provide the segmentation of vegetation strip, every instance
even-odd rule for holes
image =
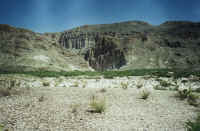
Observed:
[[[56,77],[63,76],[67,77],[74,76],[103,76],[106,78],[120,77],[129,76],[142,76],[149,75],[163,77],[175,77],[173,78],[187,77],[191,75],[200,76],[200,71],[192,71],[188,69],[135,69],[135,70],[117,71],[106,71],[102,72],[90,71],[73,71],[67,72],[63,71],[59,72],[53,71],[14,71],[16,72],[8,71],[0,71],[0,74],[21,74],[34,76],[41,77]]]

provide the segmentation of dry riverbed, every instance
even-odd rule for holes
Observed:
[[[196,117],[198,108],[188,104],[186,100],[182,101],[175,97],[177,86],[181,89],[192,87],[192,88],[196,89],[200,86],[199,81],[191,81],[188,79],[184,78],[176,80],[169,78],[132,77],[117,78],[111,79],[97,78],[93,79],[85,78],[63,78],[65,77],[57,78],[37,78],[29,77],[25,78],[19,77],[15,79],[19,79],[21,88],[19,90],[23,90],[23,92],[13,96],[0,97],[0,124],[5,130],[12,131],[185,131],[185,122],[189,119],[193,119]],[[104,109],[102,113],[93,112],[91,106],[91,102],[95,99],[99,101],[103,101]],[[168,90],[157,90],[159,86],[166,82],[172,84],[165,87]],[[146,100],[141,98],[144,91],[150,93]]]

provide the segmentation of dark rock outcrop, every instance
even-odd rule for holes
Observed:
[[[118,69],[122,66],[126,64],[125,56],[122,50],[118,49],[117,45],[111,40],[113,39],[108,39],[108,37],[118,37],[126,36],[128,34],[116,34],[112,32],[98,33],[93,33],[73,32],[66,32],[61,36],[60,41],[61,45],[65,48],[70,49],[83,50],[84,53],[83,53],[85,60],[87,60],[88,61],[90,66],[96,70],[103,71],[103,70],[112,69]]]
[[[124,65],[126,64],[126,62],[124,52],[117,48],[117,46],[110,40],[106,40],[106,38],[105,37],[101,38],[96,37],[95,42],[96,43],[94,48],[89,49],[85,55],[85,58],[88,62],[89,60],[89,65],[96,70],[103,71],[109,69],[118,69]]]
[[[126,22],[110,24],[98,25],[89,25],[76,28],[62,33],[59,42],[61,46],[72,51],[75,50],[82,54],[82,55],[92,68],[99,71],[117,69],[149,68],[195,68],[200,65],[198,57],[200,57],[200,53],[196,50],[199,48],[200,34],[200,23],[185,22],[181,22],[177,21],[173,22],[167,22],[158,26],[152,26],[147,23],[135,21],[131,22]]]

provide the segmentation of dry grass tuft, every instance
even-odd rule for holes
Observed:
[[[102,88],[102,90],[101,88],[99,92],[104,93],[107,91],[105,88]]]
[[[146,90],[143,90],[141,94],[141,99],[147,100],[149,98],[150,94],[150,92]]]
[[[78,109],[80,108],[80,104],[72,104],[71,107],[71,112],[75,114],[78,113]]]
[[[139,89],[140,89],[144,86],[141,84],[139,84],[135,86]]]
[[[105,99],[100,100],[99,98],[98,100],[96,96],[92,96],[91,100],[89,104],[90,108],[91,106],[91,110],[89,110],[89,112],[94,113],[101,113],[105,112],[106,108],[106,106]]]
[[[128,89],[129,82],[128,84],[128,82],[124,83],[126,82],[121,82],[120,84],[122,89]]]

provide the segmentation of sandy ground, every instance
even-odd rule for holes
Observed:
[[[174,97],[175,93],[174,91],[164,91],[154,90],[152,87],[158,83],[152,80],[145,80],[137,77],[130,79],[126,78],[109,80],[103,79],[98,80],[94,79],[66,79],[58,80],[61,82],[55,85],[57,78],[46,78],[41,81],[50,82],[49,86],[42,86],[38,80],[33,80],[31,84],[36,87],[25,88],[26,92],[27,93],[16,96],[6,97],[0,97],[0,125],[4,125],[4,128],[10,131],[185,131],[184,124],[188,119],[192,119],[196,117],[196,112],[197,108],[189,105],[186,101],[182,101]],[[106,110],[102,113],[93,113],[89,112],[90,108],[89,104],[93,95],[100,99],[104,99],[106,104]],[[152,92],[147,100],[140,99],[142,90],[147,90]],[[120,87],[119,82],[128,82],[128,88],[124,89]],[[136,84],[143,84],[142,88],[138,89]],[[105,92],[99,91],[103,88],[105,88]],[[76,111],[73,110],[76,106]]]

